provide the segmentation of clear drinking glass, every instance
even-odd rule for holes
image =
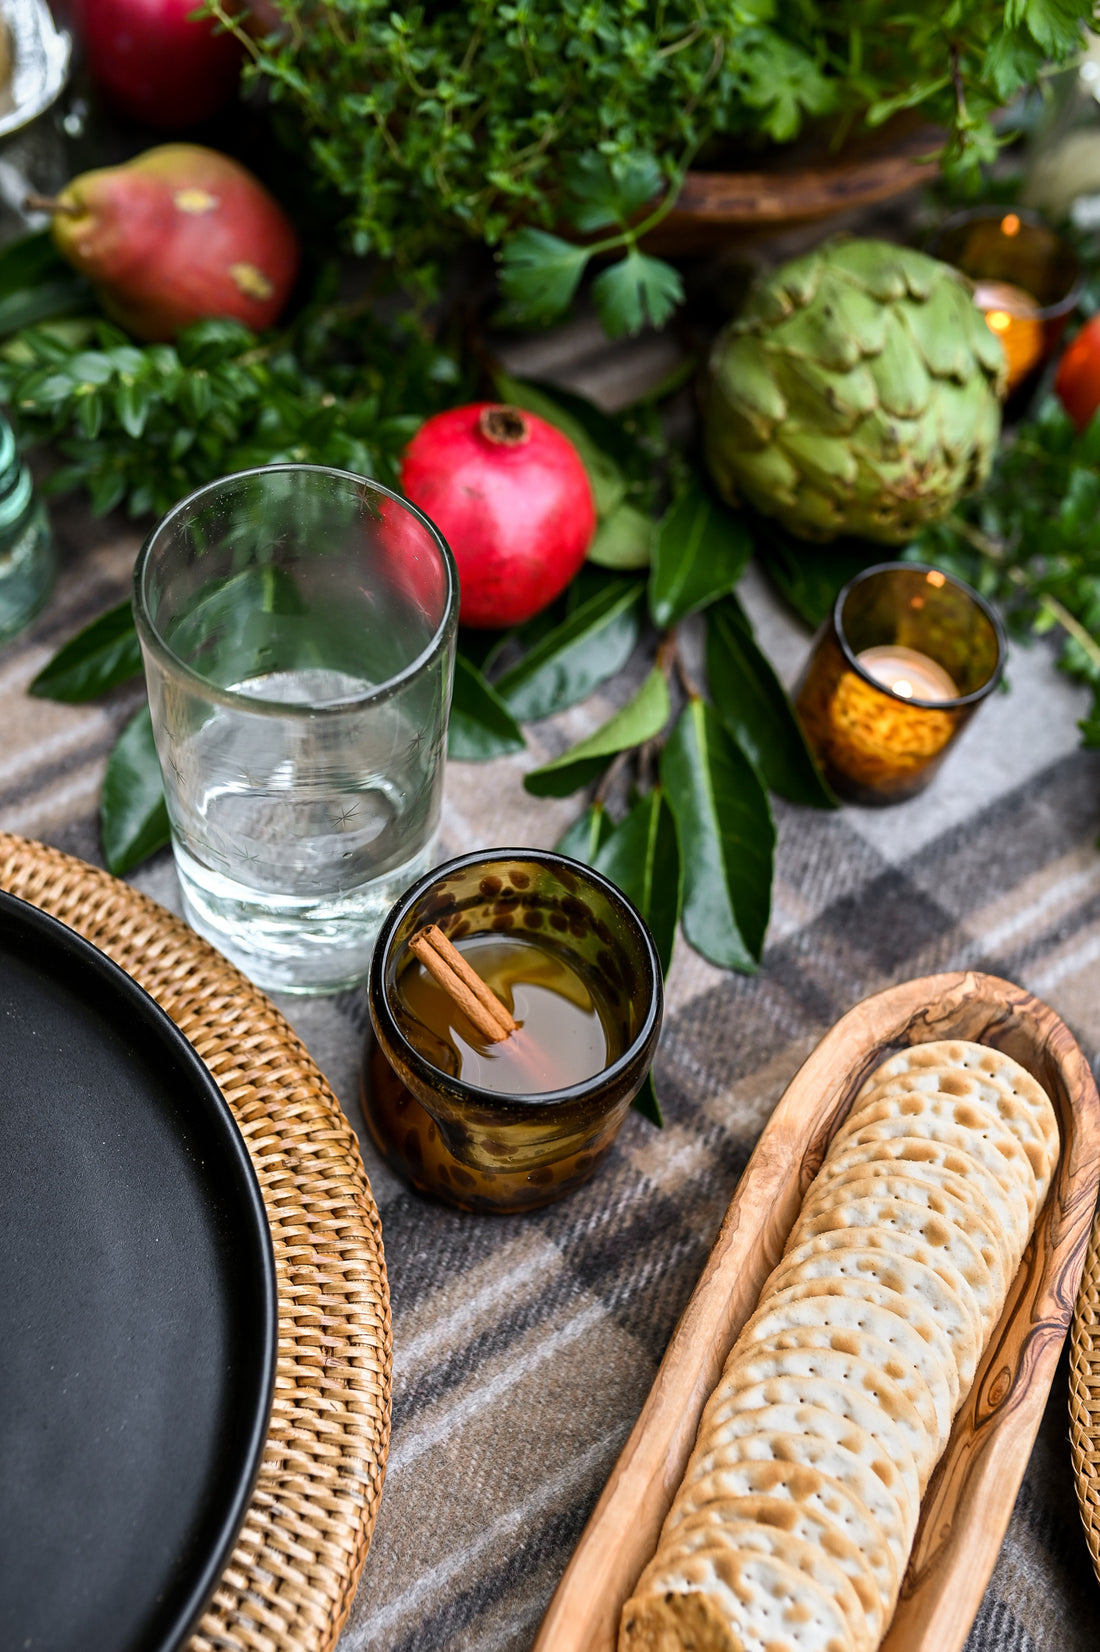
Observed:
[[[380,922],[396,897],[430,867],[440,810],[458,602],[458,578],[451,552],[424,514],[380,485],[349,473],[308,465],[278,465],[231,475],[197,491],[173,508],[148,538],[136,563],[134,604],[185,912],[193,925],[263,987],[294,992],[329,992],[364,979]]]

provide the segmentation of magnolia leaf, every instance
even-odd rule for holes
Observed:
[[[761,955],[769,915],[775,834],[767,797],[751,763],[729,735],[714,709],[696,697],[687,704],[662,754],[661,775],[676,822],[685,870],[683,921],[685,934],[694,947],[719,967],[753,973]]]
[[[455,661],[454,685],[448,731],[448,758],[460,761],[484,761],[521,750],[526,746],[523,733],[499,695],[473,663],[459,654]]]
[[[596,855],[615,827],[603,803],[598,801],[591,804],[577,820],[571,825],[554,846],[556,852],[590,865],[594,864]]]
[[[862,570],[883,560],[883,547],[861,539],[846,536],[823,545],[798,539],[776,523],[756,516],[751,523],[751,531],[766,574],[781,596],[807,624],[815,628],[829,616],[841,589]]]
[[[567,796],[597,777],[617,753],[640,745],[659,734],[668,720],[671,709],[667,682],[662,671],[655,667],[647,676],[637,694],[599,729],[558,758],[529,772],[524,779],[524,788],[534,796]]]
[[[757,645],[748,619],[735,596],[730,596],[708,611],[706,655],[708,683],[714,704],[725,725],[770,788],[791,801],[821,808],[835,808],[838,802],[820,772],[789,699],[772,666]]]
[[[128,600],[105,612],[75,635],[48,661],[29,686],[29,692],[39,697],[70,703],[79,703],[96,697],[114,687],[142,674],[142,658],[130,601]]]
[[[615,512],[625,493],[625,479],[617,463],[599,447],[583,424],[542,387],[502,374],[495,374],[494,383],[498,394],[502,400],[540,417],[557,429],[573,443],[587,471],[597,514],[602,520]]]
[[[743,573],[752,552],[752,540],[742,520],[715,502],[708,490],[697,480],[678,498],[660,523],[649,583],[649,607],[655,623],[664,629],[732,591]]]
[[[161,771],[154,741],[150,711],[146,704],[125,727],[109,756],[101,798],[101,835],[108,869],[117,876],[131,869],[169,842],[169,825]]]
[[[569,307],[589,258],[588,251],[543,230],[527,227],[510,237],[499,254],[501,288],[516,316],[533,322],[548,321]]]
[[[625,571],[641,570],[649,566],[657,535],[656,526],[650,517],[629,504],[622,503],[608,516],[601,521],[587,554],[589,562],[599,566]]]
[[[659,1128],[663,1128],[663,1116],[651,1068],[645,1079],[641,1088],[632,1103],[632,1107]]]
[[[592,864],[617,885],[643,916],[654,938],[663,974],[667,974],[671,961],[675,935],[680,919],[683,894],[683,872],[675,823],[662,787],[658,786],[639,800],[598,851]]]
[[[631,655],[640,633],[644,585],[637,579],[613,577],[498,680],[496,690],[518,722],[537,721],[584,699],[590,691],[621,669]]]
[[[566,181],[568,195],[566,211],[571,223],[584,234],[617,224],[625,228],[636,214],[659,194],[665,182],[659,163],[652,154],[640,152],[612,161],[595,151],[586,151],[568,171]]]
[[[592,294],[606,332],[613,338],[636,334],[647,324],[660,329],[684,297],[681,276],[670,264],[631,249],[625,257],[603,270],[593,283]]]

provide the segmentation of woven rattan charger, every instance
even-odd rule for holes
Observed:
[[[392,1341],[388,1292],[379,1217],[353,1132],[328,1085],[285,1019],[261,992],[181,920],[112,876],[48,847],[0,832],[0,887],[57,917],[113,959],[157,1000],[201,1055],[234,1113],[257,1173],[272,1234],[278,1290],[278,1348],[273,1409],[257,1484],[231,1560],[190,1644],[190,1652],[330,1652],[347,1617],[367,1553],[382,1488],[389,1434]]]
[[[1100,1580],[1100,1214],[1098,1210],[1092,1230],[1072,1326],[1069,1403],[1071,1448],[1078,1498],[1087,1541],[1095,1572]]]

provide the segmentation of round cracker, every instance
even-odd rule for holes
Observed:
[[[725,1551],[686,1557],[665,1568],[658,1554],[643,1574],[637,1590],[623,1609],[620,1647],[624,1652],[673,1645],[761,1648],[771,1652],[852,1652],[854,1644],[841,1608],[810,1579],[771,1555]]]
[[[1060,1133],[1056,1111],[1046,1090],[1022,1065],[1004,1052],[987,1045],[961,1040],[947,1040],[913,1046],[890,1057],[871,1075],[863,1090],[909,1073],[918,1073],[942,1065],[993,1081],[1024,1106],[1039,1125],[1048,1152],[1054,1161],[1060,1155]]]
[[[998,1180],[989,1167],[964,1148],[947,1141],[912,1134],[880,1135],[864,1142],[848,1140],[839,1147],[834,1143],[813,1185],[824,1184],[846,1174],[851,1167],[893,1163],[914,1171],[934,1170],[952,1174],[980,1193],[1002,1222],[1007,1222],[1012,1234],[1014,1251],[1021,1256],[1031,1229],[1027,1201],[1022,1187],[1013,1180],[1007,1184]]]
[[[934,1440],[920,1411],[898,1382],[873,1362],[847,1349],[816,1346],[806,1340],[798,1341],[802,1333],[792,1331],[745,1348],[736,1344],[723,1371],[720,1388],[731,1392],[774,1376],[823,1376],[861,1391],[902,1434],[911,1450],[922,1486],[935,1459]],[[880,1436],[874,1427],[867,1430],[885,1443],[893,1429]],[[895,1364],[888,1348],[883,1351],[888,1364]]]
[[[736,1523],[747,1520],[757,1528],[775,1528],[818,1545],[838,1565],[853,1586],[866,1618],[872,1646],[877,1646],[887,1624],[900,1582],[896,1559],[869,1515],[857,1524],[862,1537],[859,1543],[838,1522],[790,1499],[756,1495],[706,1505],[680,1522],[670,1540],[682,1545],[696,1532],[717,1531],[723,1543],[732,1540]]]
[[[934,1098],[938,1110],[966,1129],[974,1125],[974,1109],[988,1113],[1016,1139],[1029,1162],[1036,1181],[1038,1205],[1043,1204],[1058,1157],[1057,1138],[1052,1151],[1043,1121],[1007,1089],[992,1079],[958,1069],[938,1069],[932,1068],[877,1084],[854,1101],[850,1116],[864,1112],[881,1102],[896,1096],[915,1094]]]
[[[887,1544],[900,1579],[904,1574],[916,1524],[901,1518],[896,1503],[880,1489],[868,1488],[876,1500],[870,1506],[854,1492],[850,1483],[814,1465],[777,1460],[744,1458],[718,1465],[709,1472],[683,1481],[663,1528],[660,1547],[673,1542],[678,1525],[710,1504],[728,1506],[732,1500],[753,1496],[785,1498],[837,1523],[855,1542],[855,1530],[865,1528],[875,1541]]]
[[[835,1558],[835,1543],[830,1543],[825,1521],[806,1525],[813,1535],[804,1537],[790,1525],[767,1524],[724,1510],[720,1519],[714,1519],[712,1513],[701,1521],[686,1522],[679,1527],[668,1545],[661,1544],[661,1563],[666,1569],[690,1555],[717,1556],[723,1551],[752,1552],[771,1555],[813,1581],[832,1597],[844,1615],[853,1643],[864,1652],[872,1652],[879,1637],[872,1634],[875,1592],[855,1545],[847,1544],[849,1566],[855,1565],[860,1589],[858,1593],[852,1576]],[[789,1504],[792,1513],[798,1514],[797,1505]]]
[[[792,1231],[789,1243],[797,1246],[803,1239],[857,1230],[875,1234],[888,1242],[896,1232],[920,1239],[936,1253],[947,1258],[972,1288],[982,1315],[983,1339],[1000,1314],[1004,1298],[997,1295],[996,1281],[979,1248],[966,1232],[923,1205],[881,1194],[841,1201],[817,1214],[801,1218]]]
[[[777,1291],[767,1293],[766,1299],[769,1306],[824,1297],[845,1296],[855,1301],[870,1302],[904,1319],[926,1344],[947,1380],[950,1400],[952,1418],[959,1404],[959,1381],[956,1360],[948,1337],[943,1327],[912,1291],[908,1294],[886,1287],[867,1274],[856,1277],[833,1274],[790,1283]],[[759,1313],[766,1303],[762,1295]]]
[[[824,1185],[815,1198],[804,1203],[799,1223],[833,1210],[843,1211],[860,1200],[882,1198],[918,1205],[954,1227],[978,1252],[988,1271],[995,1300],[1003,1307],[1009,1281],[1014,1249],[1006,1239],[1003,1226],[999,1231],[981,1218],[968,1202],[940,1187],[895,1169],[894,1174],[833,1181]]]
[[[875,1155],[855,1158],[841,1166],[822,1186],[850,1186],[856,1182],[879,1181],[901,1175],[917,1184],[924,1184],[951,1196],[963,1209],[968,1232],[976,1224],[985,1239],[991,1235],[1005,1261],[1006,1270],[1011,1277],[1018,1267],[1020,1254],[1015,1243],[1015,1226],[1004,1222],[976,1179],[967,1180],[961,1175],[946,1168],[942,1164],[884,1158]],[[865,1146],[861,1151],[866,1155],[869,1149]]]
[[[844,1338],[858,1332],[860,1344],[852,1349],[863,1357],[872,1357],[863,1350],[866,1341],[892,1349],[894,1358],[915,1374],[931,1408],[932,1427],[938,1442],[937,1457],[946,1443],[953,1418],[951,1384],[937,1352],[925,1342],[902,1314],[867,1300],[839,1293],[779,1301],[766,1296],[742,1334],[747,1343],[768,1339],[773,1333],[794,1329],[840,1332]],[[954,1374],[954,1360],[948,1347],[946,1359]],[[899,1382],[903,1392],[909,1392],[908,1380]],[[926,1415],[922,1402],[917,1409],[923,1420]],[[887,1373],[893,1376],[893,1368],[886,1366]],[[830,1337],[829,1346],[838,1345]]]
[[[846,1122],[831,1144],[830,1152],[844,1150],[849,1143],[862,1145],[901,1136],[942,1143],[961,1150],[986,1167],[999,1186],[1001,1200],[1006,1203],[1022,1199],[1026,1210],[1023,1228],[1026,1237],[1030,1232],[1037,1209],[1036,1184],[1030,1164],[1014,1137],[988,1120],[988,1128],[971,1129],[939,1116],[925,1105],[927,1098],[911,1095],[880,1104]]]
[[[871,1398],[856,1389],[842,1387],[836,1380],[802,1374],[771,1377],[730,1391],[720,1387],[709,1402],[701,1421],[696,1450],[752,1430],[741,1419],[767,1410],[775,1420],[771,1425],[776,1431],[829,1441],[843,1448],[874,1474],[898,1507],[901,1519],[913,1528],[919,1516],[921,1482],[916,1461],[901,1426],[892,1422]],[[879,1493],[860,1499],[877,1503]],[[841,1466],[836,1477],[845,1478]]]
[[[944,1327],[957,1363],[961,1396],[969,1391],[985,1341],[981,1315],[974,1292],[948,1259],[917,1239],[893,1230],[888,1234],[862,1229],[850,1229],[807,1239],[784,1254],[765,1289],[778,1290],[797,1279],[828,1276],[831,1258],[836,1271],[855,1278],[867,1272],[886,1283],[904,1278],[909,1271],[905,1264],[921,1264],[934,1279],[922,1275],[913,1285]]]

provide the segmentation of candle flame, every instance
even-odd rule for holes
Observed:
[[[913,697],[913,687],[910,681],[904,678],[900,678],[892,682],[891,687],[893,692],[900,697],[909,698]]]
[[[937,588],[942,587],[945,583],[945,576],[940,570],[929,570],[926,576],[926,582]]]
[[[1021,225],[1021,220],[1017,214],[1011,213],[1005,216],[1001,223],[1001,230],[1003,234],[1009,237],[1015,236],[1019,232]]]
[[[993,310],[986,313],[986,322],[990,329],[997,333],[1005,333],[1012,324],[1012,318],[1005,310]]]

